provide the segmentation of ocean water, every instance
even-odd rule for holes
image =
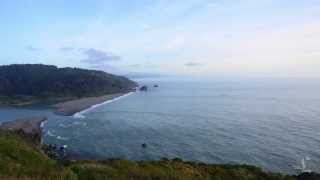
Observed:
[[[44,142],[54,144],[67,145],[70,155],[76,158],[82,157],[99,159],[108,158],[124,158],[136,160],[155,160],[163,157],[172,158],[177,157],[188,160],[210,163],[235,163],[257,165],[268,171],[291,173],[296,173],[310,170],[320,172],[320,81],[316,79],[245,79],[231,80],[225,79],[217,80],[161,78],[138,80],[141,84],[149,84],[149,92],[137,92],[119,100],[103,105],[84,113],[82,118],[55,116],[51,110],[37,107],[23,108],[0,108],[0,122],[25,116],[44,115],[50,119],[44,124]],[[143,143],[147,144],[147,148],[141,148]],[[158,88],[152,86],[158,84]]]

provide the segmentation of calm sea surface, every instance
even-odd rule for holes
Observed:
[[[189,160],[213,163],[242,163],[256,165],[270,171],[296,173],[302,168],[320,172],[320,79],[295,79],[225,80],[220,80],[168,79],[150,79],[140,80],[140,83],[149,85],[149,92],[138,92],[117,101],[99,107],[85,114],[83,119],[79,119],[54,115],[50,109],[33,107],[27,108],[0,108],[0,122],[23,117],[44,115],[50,118],[44,125],[44,138],[46,143],[67,145],[70,153],[73,157],[102,158],[118,157],[139,160],[144,160],[179,157],[185,160]],[[141,148],[143,143],[147,144],[147,148]],[[158,84],[158,89],[152,86]]]

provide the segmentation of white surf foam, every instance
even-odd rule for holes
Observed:
[[[76,121],[72,123],[75,125],[87,126],[87,123],[86,122],[82,122]]]
[[[56,138],[60,140],[69,140],[69,138],[65,137],[57,136]]]
[[[71,126],[72,125],[68,125],[60,123],[59,126],[60,127],[67,128]]]
[[[47,135],[52,137],[56,137],[55,136],[49,129],[46,134]]]
[[[47,121],[42,121],[40,125],[41,130],[44,126],[46,122],[47,124]]]
[[[311,159],[311,158],[307,156],[304,158],[308,161],[312,160]]]
[[[47,136],[54,137],[57,139],[67,141],[65,140],[69,140],[69,138],[65,137],[59,136],[55,134],[49,130],[46,132],[46,134]]]
[[[300,166],[294,166],[294,168],[302,172],[302,173],[306,172],[310,172],[309,173],[313,171],[307,168],[307,161],[310,161],[311,159],[311,158],[307,156],[307,157],[302,158],[300,164]]]
[[[73,117],[74,118],[78,119],[82,119],[85,118],[84,114],[91,111],[92,110],[100,106],[114,102],[128,96],[132,95],[135,92],[132,92],[125,94],[116,98],[109,100],[106,101],[102,103],[94,105],[89,108],[74,114]]]

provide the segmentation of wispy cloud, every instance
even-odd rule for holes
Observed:
[[[86,57],[86,58],[81,61],[90,64],[105,64],[103,63],[113,61],[117,61],[121,60],[121,57],[105,51],[92,48],[88,49],[82,49],[83,52]]]
[[[37,52],[42,50],[39,48],[33,47],[35,46],[28,45],[27,47],[26,45],[26,50],[33,52]]]
[[[200,66],[203,64],[199,63],[193,62],[190,62],[183,64],[188,67],[191,67]]]
[[[131,65],[127,65],[127,67],[136,68],[138,68],[142,66],[142,64],[129,64]]]
[[[61,46],[60,51],[66,52],[70,52],[75,50],[75,48],[71,47],[62,47]]]
[[[320,52],[318,48],[320,44],[320,24],[318,20],[320,16],[320,1],[287,1],[267,0],[259,1],[251,0],[233,1],[211,0],[188,0],[184,1],[170,0],[158,0],[154,1],[128,2],[124,12],[123,3],[116,1],[104,1],[95,9],[73,19],[65,18],[63,13],[57,17],[62,22],[57,26],[51,24],[46,11],[42,11],[44,20],[36,24],[27,24],[25,34],[13,34],[17,31],[12,31],[7,38],[8,31],[0,34],[13,43],[2,44],[3,53],[0,58],[7,59],[12,55],[14,59],[20,59],[21,53],[16,53],[15,46],[21,42],[21,36],[26,45],[23,49],[30,58],[41,58],[45,56],[45,62],[62,66],[69,65],[77,65],[89,67],[95,65],[100,67],[104,64],[109,65],[113,62],[121,61],[112,65],[119,68],[141,71],[157,71],[162,73],[193,74],[232,74],[260,76],[264,73],[277,76],[308,76],[312,74],[320,76]],[[121,57],[131,57],[129,61]],[[84,50],[77,47],[90,47]],[[40,9],[36,4],[31,7]],[[14,64],[16,60],[7,60]],[[145,62],[151,62],[150,66]],[[27,14],[32,16],[36,14]]]

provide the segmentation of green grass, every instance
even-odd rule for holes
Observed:
[[[253,166],[243,165],[213,165],[185,162],[179,159],[169,160],[165,159],[160,161],[133,161],[117,159],[113,159],[102,161],[77,161],[60,163],[47,157],[41,150],[37,142],[33,139],[22,133],[0,132],[0,180],[4,179],[9,180],[13,179],[36,180],[71,180],[75,179],[84,180],[106,180],[104,179],[124,180],[128,179],[133,180],[169,180],[173,179],[178,180],[205,180],[209,179],[216,180],[320,180],[320,175],[316,174],[303,174],[299,176],[293,176],[264,172],[259,168]]]
[[[74,173],[68,168],[64,167],[57,162],[48,158],[47,156],[43,154],[37,146],[32,143],[30,139],[20,137],[19,135],[12,133],[0,132],[0,178],[4,179],[9,177],[13,178],[22,179],[26,178],[35,179],[75,179]]]
[[[80,180],[93,179],[101,180],[108,179],[122,180],[129,179],[144,179],[148,180],[159,179],[193,180],[197,179],[202,180],[210,179],[217,180],[288,180],[292,180],[296,179],[293,177],[277,174],[263,172],[261,169],[252,166],[240,165],[211,165],[199,164],[188,162],[169,160],[171,161],[147,161],[137,162],[125,160],[108,160],[103,162],[87,161],[78,162],[71,165],[72,170],[78,175]]]

